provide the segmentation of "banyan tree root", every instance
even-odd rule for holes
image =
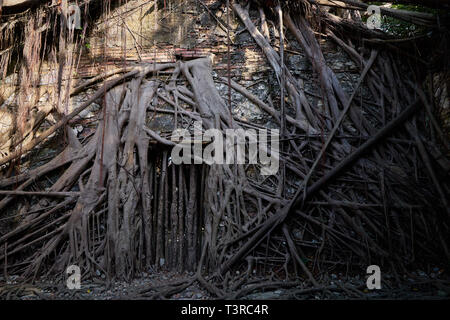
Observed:
[[[100,89],[106,91],[103,115],[94,136],[83,146],[74,143],[68,147],[52,162],[19,177],[24,183],[21,190],[28,186],[27,182],[40,177],[52,169],[71,163],[51,188],[51,193],[33,193],[44,196],[56,195],[67,197],[63,207],[58,205],[50,210],[36,206],[31,209],[40,212],[11,232],[1,237],[2,243],[8,243],[8,255],[12,255],[39,243],[43,248],[32,255],[25,270],[25,276],[36,274],[45,263],[51,260],[55,270],[63,270],[67,265],[74,264],[81,266],[85,272],[92,275],[98,271],[118,278],[131,279],[135,272],[144,268],[183,265],[192,270],[197,268],[200,253],[205,267],[213,269],[220,265],[219,247],[223,246],[224,236],[219,225],[225,221],[229,223],[228,239],[232,240],[231,233],[237,227],[236,218],[247,228],[258,220],[248,215],[246,196],[254,197],[258,193],[246,179],[245,170],[229,165],[215,165],[199,170],[194,166],[186,167],[168,166],[168,150],[163,149],[174,144],[146,127],[147,114],[153,106],[158,89],[162,89],[160,81],[153,79],[147,80],[145,75],[156,70],[172,68],[175,77],[182,73],[190,86],[198,115],[196,119],[203,119],[205,128],[217,128],[221,130],[240,127],[230,118],[230,113],[215,87],[211,72],[211,62],[210,57],[186,62],[180,62],[176,65],[154,66],[129,73],[134,75],[131,81],[122,85],[116,80]],[[49,225],[43,223],[56,211],[74,203],[73,209]],[[189,89],[171,88],[173,94],[180,96]],[[63,193],[75,184],[79,186],[79,193]],[[149,159],[150,151],[161,150],[161,157]],[[12,197],[20,195],[20,191],[5,193]],[[65,119],[72,117],[84,108],[85,104]],[[158,146],[149,146],[152,139],[158,142]],[[271,196],[252,202],[266,202]],[[203,238],[199,237],[201,228],[205,230]],[[51,256],[56,252],[60,253],[55,259]],[[223,202],[222,192],[228,201]],[[203,211],[211,214],[198,215]],[[30,241],[23,241],[22,235]],[[26,233],[36,229],[31,235]],[[5,253],[0,258],[5,259]]]
[[[313,2],[299,1],[309,10],[294,5],[276,16],[283,16],[278,26],[290,32],[310,61],[317,76],[315,99],[320,99],[321,106],[288,69],[263,23],[260,30],[251,20],[248,9],[233,0],[232,7],[266,57],[286,95],[286,120],[282,109],[261,100],[235,81],[220,79],[273,118],[275,124],[284,125],[280,162],[284,172],[268,177],[257,176],[259,165],[201,165],[196,163],[178,165],[172,164],[171,149],[175,144],[167,134],[155,131],[147,126],[147,118],[161,112],[173,115],[174,127],[190,131],[218,128],[223,134],[228,129],[259,128],[236,118],[217,90],[212,75],[212,58],[204,58],[168,64],[123,69],[120,76],[104,81],[103,85],[88,101],[16,150],[0,159],[0,165],[4,165],[28,152],[67,125],[71,119],[97,99],[103,97],[102,116],[94,135],[82,144],[66,129],[68,145],[59,155],[43,166],[0,181],[1,188],[19,187],[14,190],[2,190],[1,209],[7,208],[18,195],[35,196],[47,201],[27,206],[24,218],[14,229],[0,237],[0,263],[6,262],[8,271],[30,276],[50,272],[61,274],[71,263],[80,266],[84,274],[94,277],[104,273],[109,281],[115,278],[130,279],[143,270],[170,269],[197,271],[196,276],[161,290],[154,288],[140,293],[152,298],[168,297],[197,281],[216,297],[236,297],[244,295],[260,287],[245,285],[254,274],[273,275],[268,288],[289,277],[306,279],[317,288],[322,288],[319,275],[330,266],[340,265],[360,267],[375,262],[398,272],[419,260],[442,262],[442,256],[449,260],[448,239],[448,213],[445,202],[449,182],[439,178],[445,169],[430,156],[437,145],[423,116],[423,104],[427,104],[426,113],[433,113],[432,107],[424,93],[417,99],[416,92],[425,91],[420,81],[411,84],[409,79],[416,77],[416,69],[405,66],[396,55],[382,47],[359,50],[341,30],[364,28],[347,23],[338,29],[339,22]],[[307,11],[316,9],[319,16],[325,16],[324,32],[356,62],[361,72],[360,80],[349,98],[335,72],[328,66]],[[47,191],[30,190],[33,183],[57,169],[64,171]],[[75,94],[110,74],[95,78],[75,89]],[[163,70],[172,74],[165,82],[161,81],[157,73]],[[364,37],[379,37],[379,33],[366,30]],[[160,108],[157,101],[164,101],[170,109]],[[200,120],[203,128],[194,128],[193,122]],[[362,96],[362,88],[371,95],[366,99]],[[195,141],[201,148],[204,141]],[[282,184],[284,192],[277,191]]]

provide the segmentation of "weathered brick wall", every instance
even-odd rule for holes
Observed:
[[[205,56],[212,53],[216,56],[215,60],[214,69],[220,73],[227,69],[228,61],[227,57],[228,47],[227,34],[217,21],[205,7],[195,0],[183,1],[167,1],[166,9],[160,8],[157,13],[153,12],[146,15],[147,10],[153,4],[142,0],[128,2],[126,9],[123,5],[112,12],[106,26],[100,23],[92,34],[81,58],[77,73],[78,77],[89,77],[95,75],[104,70],[138,62],[151,63],[174,62],[178,59],[190,59]],[[236,36],[231,32],[232,38],[231,51],[232,57],[231,68],[234,75],[250,79],[252,72],[268,70],[268,66],[262,52],[250,38],[242,33]],[[121,13],[133,10],[132,8],[139,8],[125,19],[126,25],[118,27],[114,19]],[[226,21],[226,14],[220,9],[216,11],[217,18]],[[231,25],[234,30],[238,27],[238,21],[231,12]],[[122,29],[126,31],[126,46],[123,45]],[[214,4],[214,0],[203,0],[204,5]],[[181,39],[177,39],[179,27],[183,28]],[[155,18],[160,22],[155,28]],[[169,28],[163,24],[166,20]]]

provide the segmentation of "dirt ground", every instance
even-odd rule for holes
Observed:
[[[156,290],[170,288],[170,284],[177,284],[184,280],[194,276],[194,274],[186,272],[182,274],[170,272],[158,272],[156,273],[144,273],[130,282],[120,281],[112,282],[109,286],[104,279],[85,282],[81,281],[81,289],[75,290],[68,289],[65,282],[52,280],[42,280],[32,284],[21,284],[16,277],[11,276],[5,284],[4,278],[0,278],[0,299],[25,300],[134,300],[157,299],[186,300],[204,300],[217,299],[196,282],[177,292],[166,296],[156,294]],[[300,280],[298,282],[298,286],[287,288],[257,289],[238,298],[244,300],[266,300],[289,299],[324,300],[345,300],[349,299],[366,300],[391,299],[435,300],[450,299],[450,280],[441,269],[436,268],[428,274],[420,270],[404,275],[402,279],[397,279],[391,275],[384,275],[381,290],[368,290],[365,283],[366,279],[359,276],[346,276],[341,273],[332,273],[322,281],[323,286],[319,288],[308,287],[308,283]]]

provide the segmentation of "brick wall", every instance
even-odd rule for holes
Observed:
[[[157,63],[174,62],[178,59],[187,60],[212,54],[216,55],[214,68],[219,74],[225,75],[228,63],[227,56],[227,39],[225,31],[219,27],[215,19],[211,17],[207,10],[195,0],[188,0],[183,5],[195,11],[186,19],[192,19],[192,25],[183,38],[189,40],[189,44],[175,44],[167,42],[155,42],[154,45],[149,45],[151,34],[143,42],[138,35],[138,31],[128,28],[132,31],[127,31],[128,42],[132,37],[131,32],[136,32],[135,36],[139,45],[127,43],[127,47],[125,51],[119,37],[109,39],[106,46],[100,38],[103,32],[99,31],[100,37],[94,35],[90,40],[96,43],[91,43],[82,56],[77,73],[78,77],[88,77],[96,75],[106,70],[141,61],[145,63]],[[247,79],[255,72],[268,70],[268,65],[259,47],[248,38],[244,42],[238,37],[231,46],[232,61],[231,66],[233,75]],[[161,9],[158,15],[170,20],[171,15],[180,16],[181,12],[179,7],[174,9],[172,13],[167,9]],[[238,26],[238,21],[232,16],[232,28],[243,28]],[[133,15],[134,20],[143,18],[140,11]],[[140,1],[131,1],[127,6],[140,5]],[[207,5],[213,4],[215,0],[202,0]],[[150,17],[149,23],[154,23]],[[223,20],[227,21],[224,13]],[[115,16],[114,11],[110,15]]]

